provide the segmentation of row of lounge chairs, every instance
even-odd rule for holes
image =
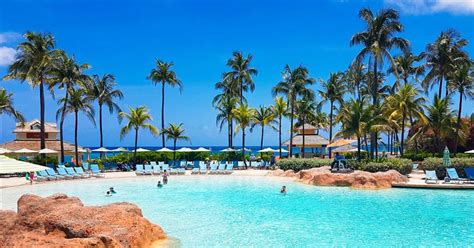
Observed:
[[[447,168],[446,170],[447,174],[447,178],[449,178],[449,182],[456,183],[462,183],[466,182],[470,183],[474,182],[474,168],[464,168],[464,171],[466,175],[466,178],[460,178],[455,168]],[[436,171],[432,170],[426,170],[425,173],[425,183],[435,183],[437,184],[439,180],[436,174]]]
[[[104,177],[105,175],[101,173],[97,164],[91,164],[89,169],[89,164],[84,164],[83,167],[67,167],[61,166],[57,168],[57,171],[51,168],[49,168],[43,171],[36,171],[36,180],[39,181],[53,180],[72,179],[86,178],[95,177]]]
[[[174,163],[175,165],[171,167],[163,162],[152,162],[146,165],[141,164],[137,164],[135,173],[138,175],[160,175],[166,171],[172,175],[184,175],[186,170],[184,169],[189,165],[193,166],[190,174],[231,174],[233,171],[235,162],[239,165],[237,161],[233,162],[227,162],[223,161],[219,164],[216,162],[211,162],[208,171],[207,164],[203,161],[195,161],[192,163],[187,161],[182,168],[182,164],[179,164],[180,168],[176,166],[177,162]]]

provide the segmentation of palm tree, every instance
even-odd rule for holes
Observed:
[[[296,108],[296,112],[298,120],[296,124],[297,128],[298,126],[302,127],[302,144],[301,153],[303,159],[305,156],[305,124],[307,124],[308,120],[308,119],[312,119],[311,117],[318,108],[318,104],[314,101],[314,96],[306,96],[301,99],[302,100],[297,101]]]
[[[384,9],[379,11],[376,17],[370,9],[362,8],[359,12],[360,18],[364,20],[366,24],[366,30],[355,34],[352,38],[350,44],[352,46],[358,44],[364,45],[362,49],[356,57],[352,64],[354,65],[361,64],[365,58],[369,57],[369,62],[372,62],[373,76],[372,82],[378,83],[378,68],[383,66],[384,60],[389,60],[392,66],[395,67],[394,59],[393,59],[389,51],[393,48],[398,48],[405,51],[408,47],[409,44],[407,40],[394,36],[398,33],[403,31],[403,26],[399,21],[399,14],[396,10],[390,9]],[[379,95],[375,93],[372,97],[372,105],[379,105]],[[377,144],[377,133],[373,132],[371,135],[371,144]],[[371,155],[377,154],[376,151],[377,146],[371,145]],[[395,68],[394,72],[398,72]]]
[[[309,76],[307,68],[300,66],[293,70],[287,65],[286,65],[283,73],[282,74],[283,80],[273,87],[272,92],[273,96],[276,96],[278,94],[282,94],[286,96],[290,109],[290,140],[289,157],[293,156],[292,155],[293,139],[293,129],[294,123],[296,102],[298,97],[305,96],[309,97],[314,96],[314,91],[308,88],[310,85],[314,84],[315,80]]]
[[[65,105],[69,103],[69,94],[73,89],[76,84],[83,87],[87,84],[90,79],[90,77],[82,72],[91,67],[87,64],[77,64],[77,63],[74,57],[70,57],[64,52],[55,66],[52,71],[52,82],[49,86],[50,91],[56,86],[60,89],[65,89],[65,94],[64,99],[62,102],[63,104],[59,122],[60,124],[60,150],[61,155],[60,159],[63,164],[64,160],[64,137],[63,139],[64,122],[66,114],[67,106]]]
[[[247,165],[245,155],[245,132],[246,128],[251,126],[252,124],[253,117],[255,114],[255,110],[251,108],[249,108],[247,104],[243,103],[244,104],[240,104],[237,108],[232,110],[233,114],[237,124],[235,130],[235,134],[239,130],[243,131],[242,132],[242,158],[244,162],[246,169]]]
[[[68,98],[63,98],[59,99],[58,104],[62,106],[58,109],[56,114],[58,119],[62,119],[64,114],[65,115],[69,113],[74,113],[75,123],[75,130],[74,134],[75,140],[75,164],[78,165],[78,159],[79,155],[78,150],[78,113],[81,112],[85,114],[95,125],[94,117],[95,113],[94,109],[91,103],[91,99],[88,97],[86,91],[81,88],[79,89],[74,89],[70,90]]]
[[[397,92],[386,99],[385,105],[387,109],[388,113],[388,119],[394,119],[394,117],[400,118],[401,124],[401,135],[400,152],[403,157],[404,151],[404,137],[406,126],[405,124],[408,117],[417,117],[420,123],[426,123],[426,118],[423,113],[423,108],[425,100],[423,97],[419,97],[419,90],[409,84],[407,84],[399,87]]]
[[[191,140],[187,136],[183,135],[185,131],[182,126],[183,126],[183,123],[178,124],[180,125],[174,124],[169,124],[169,127],[164,129],[160,132],[166,136],[168,140],[173,140],[173,151],[174,149],[173,156],[173,160],[177,159],[176,158],[176,146],[177,140],[183,140],[187,141]]]
[[[246,58],[240,51],[234,51],[232,58],[227,61],[227,65],[233,70],[226,73],[223,80],[228,80],[234,84],[235,88],[238,88],[240,100],[241,105],[244,101],[244,97],[242,92],[250,90],[252,92],[254,91],[255,87],[252,76],[256,76],[258,72],[256,68],[250,66],[253,57],[250,53]]]
[[[403,81],[406,86],[409,82],[409,78],[413,75],[416,82],[417,77],[423,75],[425,70],[424,65],[416,65],[414,64],[420,62],[423,58],[422,54],[418,55],[414,55],[411,51],[407,51],[400,55],[395,57],[394,60],[395,66],[388,69],[389,74],[390,73],[398,74]],[[399,84],[399,80],[397,80],[394,88],[398,88]],[[396,73],[395,72],[396,69]]]
[[[311,115],[309,117],[308,123],[312,125],[316,128],[316,134],[319,135],[319,130],[322,129],[327,130],[327,129],[329,126],[329,119],[328,115],[324,112],[322,110],[322,105],[319,105],[315,112]]]
[[[259,108],[254,111],[254,114],[252,122],[251,129],[258,125],[261,127],[261,134],[260,149],[263,149],[264,135],[264,130],[265,126],[269,125],[274,119],[275,117],[274,115],[271,107],[259,106]]]
[[[121,129],[120,136],[122,140],[132,129],[135,131],[134,156],[134,162],[136,165],[136,157],[138,142],[138,133],[140,128],[144,129],[148,129],[153,135],[157,135],[158,131],[156,127],[149,123],[152,119],[152,117],[148,110],[145,106],[139,106],[141,107],[133,108],[129,107],[129,113],[123,112],[119,112],[119,118],[122,119],[124,118],[128,120],[128,123]]]
[[[319,104],[322,104],[329,101],[330,105],[329,124],[329,139],[331,143],[333,139],[333,125],[334,111],[337,110],[335,103],[339,103],[342,107],[343,101],[343,97],[346,91],[345,87],[343,83],[343,77],[342,73],[330,73],[330,77],[329,77],[328,81],[322,81],[322,90],[319,91],[320,96],[322,97],[322,102]],[[331,149],[329,149],[329,155],[331,158]]]
[[[348,89],[350,89],[355,97],[357,97],[358,101],[361,102],[363,97],[362,90],[363,87],[366,82],[366,66],[363,64],[357,63],[353,65],[346,71],[346,72],[343,79],[349,83],[349,85]]]
[[[179,87],[180,91],[182,91],[183,85],[181,81],[177,77],[175,72],[171,68],[174,64],[173,62],[167,63],[157,59],[156,62],[156,68],[152,69],[147,79],[151,80],[155,85],[161,83],[162,85],[162,98],[161,121],[161,129],[164,129],[164,125],[165,121],[164,116],[165,94],[165,86],[166,84],[172,87]],[[162,134],[162,146],[165,147],[165,136],[166,135]]]
[[[123,99],[123,93],[119,90],[115,89],[116,84],[114,75],[110,74],[105,74],[101,77],[98,75],[92,75],[92,82],[88,88],[88,94],[90,97],[98,102],[99,110],[99,121],[100,143],[100,147],[103,147],[103,123],[102,119],[103,113],[102,109],[103,105],[107,106],[111,115],[114,111],[118,113],[121,112],[121,108],[114,102],[114,98]]]
[[[12,93],[8,93],[5,89],[0,89],[0,115],[5,114],[12,116],[17,121],[21,123],[24,123],[25,119],[21,113],[14,108],[13,103],[13,95]]]
[[[237,105],[238,99],[239,98],[228,96],[227,96],[219,100],[219,101],[215,106],[215,107],[218,111],[218,113],[216,117],[216,125],[218,125],[221,131],[223,127],[224,123],[227,123],[228,133],[228,147],[233,147],[233,123],[234,117],[232,111]]]
[[[438,95],[441,96],[443,84],[443,80],[445,80],[450,71],[454,70],[456,63],[465,62],[467,60],[467,54],[460,49],[467,45],[467,40],[461,38],[459,33],[455,30],[451,29],[441,33],[433,43],[428,44],[426,50],[422,55],[427,60],[426,66],[430,69],[423,82],[423,87],[427,90],[437,84],[439,85]],[[449,87],[446,83],[446,92],[445,96],[448,96]]]
[[[288,103],[282,98],[284,97],[277,97],[274,99],[275,103],[272,107],[273,115],[277,117],[278,117],[278,124],[279,144],[279,152],[281,158],[282,150],[282,140],[281,136],[282,130],[282,117],[288,115]]]
[[[469,98],[474,99],[474,72],[471,61],[468,63],[461,63],[457,65],[455,70],[448,74],[448,84],[452,91],[453,92],[457,91],[459,94],[459,101],[457,117],[456,126],[455,146],[454,153],[456,156],[458,144],[459,130],[461,127],[461,120],[462,102],[463,98]]]
[[[48,84],[48,80],[55,65],[61,56],[62,51],[54,49],[55,45],[54,37],[49,34],[45,34],[30,32],[25,32],[24,37],[27,41],[20,43],[17,48],[18,54],[14,62],[8,67],[8,74],[3,78],[6,80],[13,79],[17,79],[23,82],[26,81],[34,88],[39,87],[40,103],[40,148],[45,149],[45,131],[44,127],[45,119],[45,112],[44,89],[45,84]]]

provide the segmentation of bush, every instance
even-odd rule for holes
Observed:
[[[435,170],[438,177],[439,178],[445,178],[446,176],[446,168],[443,164],[443,159],[441,158],[426,158],[420,166],[420,169],[427,170]],[[455,168],[457,172],[460,177],[465,177],[464,168],[470,167],[474,167],[474,158],[452,158],[450,159],[451,163],[451,167]]]
[[[404,175],[410,174],[413,168],[412,161],[409,159],[397,158],[393,158],[395,159],[387,159],[384,161],[380,161],[374,162],[370,161],[366,163],[362,163],[361,167],[360,169],[365,171],[372,172],[382,172],[390,170],[395,170],[399,172]]]
[[[291,158],[287,158],[289,159],[284,159],[278,160],[277,165],[280,169],[285,170],[293,170],[296,172],[307,169],[320,167],[325,166],[330,166],[332,159],[307,159]]]
[[[421,151],[416,153],[414,152],[409,152],[405,153],[402,157],[403,158],[409,159],[413,161],[422,161],[426,158],[435,156],[434,155],[434,154],[426,152],[427,151]]]

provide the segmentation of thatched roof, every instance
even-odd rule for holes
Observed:
[[[325,146],[329,144],[329,141],[323,137],[318,135],[305,135],[305,146],[308,147],[315,146],[319,147],[321,146]],[[298,134],[293,137],[293,146],[302,146],[303,136]],[[283,145],[288,145],[290,144],[290,140],[286,140],[288,141],[283,142]]]
[[[357,149],[357,147],[350,145],[343,145],[345,146],[340,146],[336,148],[332,149],[332,152],[346,153],[350,150],[353,149]]]

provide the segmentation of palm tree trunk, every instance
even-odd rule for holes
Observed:
[[[228,140],[228,147],[231,147],[231,128],[230,123],[229,121],[227,127],[228,125],[228,138],[227,136]]]
[[[369,151],[368,144],[368,140],[367,142],[368,139],[366,134],[364,134],[364,142],[366,150],[367,151]]]
[[[410,114],[410,128],[409,130],[415,131],[413,130],[412,130],[414,126],[414,124],[413,115],[411,111]],[[414,139],[414,150],[416,154],[418,151],[418,144],[417,139]],[[409,135],[408,133],[407,137],[407,139]]]
[[[358,157],[358,161],[361,161],[361,140],[360,135],[357,135],[357,141],[358,153],[357,151],[358,155],[357,155]]]
[[[401,142],[400,151],[402,157],[404,153],[404,138],[405,126],[406,112],[404,111],[402,115],[402,119],[401,132]]]
[[[75,111],[75,163],[77,167],[79,165],[78,160],[79,156],[78,151],[78,111]]]
[[[438,96],[441,98],[442,91],[443,79],[441,76],[439,79],[439,87]]]
[[[260,145],[260,149],[263,149],[264,133],[264,126],[262,123],[261,128],[261,138]]]
[[[305,123],[305,119],[303,116],[303,122],[302,133],[303,131],[302,140],[302,158],[305,158],[305,129],[304,127]]]
[[[233,121],[231,121],[230,124],[230,147],[233,147]]]
[[[102,104],[99,104],[99,123],[100,139],[100,147],[103,147],[103,135],[102,118]],[[104,154],[101,151],[100,156],[102,158]]]
[[[371,146],[370,148],[371,158],[377,157],[376,150],[375,148],[377,147],[377,133],[375,132],[371,132]],[[378,85],[377,63],[377,62],[376,58],[374,61],[374,85]],[[377,97],[378,92],[374,92],[373,97],[373,105],[376,106],[378,102],[378,95]],[[375,88],[378,89],[378,87]]]
[[[136,167],[136,161],[137,163],[136,158],[137,153],[138,137],[138,127],[136,127],[135,130],[135,142],[134,147],[135,145],[134,154],[134,163]]]
[[[63,126],[65,119],[66,110],[69,94],[68,95],[68,90],[66,89],[64,104],[62,111],[60,123],[60,147],[61,157],[60,159],[61,163],[64,163],[65,159],[64,148],[63,127]]]
[[[464,91],[460,90],[460,96],[457,119],[456,132],[455,143],[454,152],[454,156],[456,156],[457,152],[458,145],[458,141],[459,131],[461,123],[461,119],[462,103],[463,92]]]
[[[329,127],[330,125],[329,136],[329,142],[332,143],[332,139],[333,119],[333,101],[331,101],[330,104],[330,120]],[[331,146],[329,149],[329,158],[331,158],[332,157]]]
[[[245,154],[245,127],[243,127],[242,130],[242,154],[245,167],[247,170],[247,166]]]
[[[279,115],[279,156],[281,159],[282,155],[282,148],[281,133],[281,129],[282,115]]]
[[[161,118],[161,128],[163,131],[165,127],[163,126],[165,125],[164,118],[164,113],[165,95],[165,83],[163,80],[162,85],[162,101]],[[165,135],[166,134],[162,133],[162,147],[165,147]]]
[[[44,86],[43,79],[41,76],[40,81],[40,148],[43,149],[45,148],[45,107],[44,90]],[[43,155],[42,155],[43,157],[45,156]]]
[[[176,163],[174,162],[176,159],[176,147],[177,139],[174,139],[173,144],[173,151],[174,149],[173,154],[173,163]]]
[[[294,109],[294,100],[292,96],[291,102],[291,106],[290,123],[290,141],[289,154],[289,158],[291,158],[293,154],[292,152],[293,144],[293,127]]]

